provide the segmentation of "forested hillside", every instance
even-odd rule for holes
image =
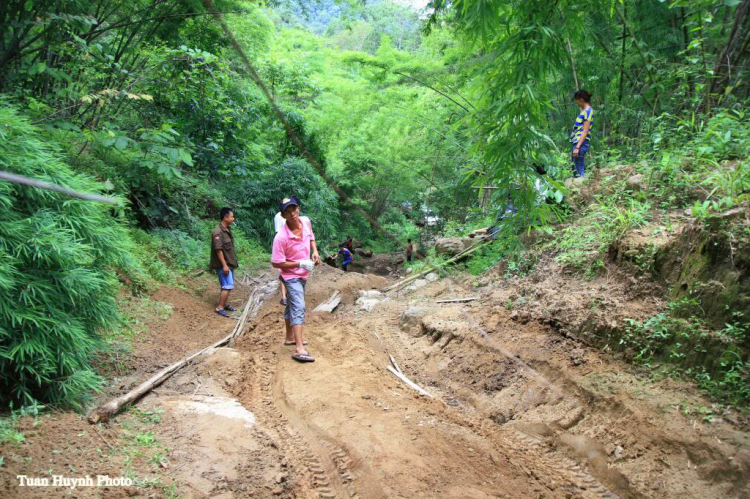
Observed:
[[[50,1],[5,2],[0,9],[0,169],[115,199],[116,206],[92,203],[4,181],[0,182],[0,402],[15,407],[36,402],[79,405],[101,381],[90,367],[91,356],[105,348],[100,333],[117,334],[117,293],[140,293],[206,267],[210,234],[222,205],[234,208],[241,265],[247,269],[266,267],[278,200],[292,192],[302,199],[302,211],[313,219],[320,247],[329,251],[349,234],[377,252],[401,250],[409,237],[437,264],[429,248],[436,235],[458,235],[492,223],[498,210],[511,201],[518,213],[503,223],[499,241],[468,261],[466,270],[479,275],[502,261],[512,272],[529,272],[534,266],[528,234],[548,234],[542,242],[581,275],[594,277],[603,273],[608,250],[629,230],[686,210],[700,222],[746,203],[750,180],[750,118],[747,114],[750,25],[748,0],[640,0],[532,2],[468,0],[432,2],[420,12],[406,2],[289,1],[263,3],[222,0]],[[609,168],[617,187],[592,193],[583,205],[572,177],[569,132],[578,110],[571,95],[581,87],[591,92],[596,115],[587,172]],[[741,298],[715,320],[714,329],[730,323],[741,351],[725,367],[747,382],[747,301]],[[734,259],[747,238],[747,227],[728,236]],[[548,202],[538,202],[539,165],[544,168]],[[747,393],[723,387],[735,403],[747,404]],[[258,75],[272,98],[270,102],[251,73]],[[747,282],[740,280],[735,296],[747,293]],[[638,174],[643,182],[625,185]]]

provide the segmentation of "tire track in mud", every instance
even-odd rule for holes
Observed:
[[[619,499],[619,495],[611,491],[573,460],[556,452],[542,444],[539,440],[516,429],[504,433],[509,445],[515,450],[527,453],[530,449],[543,464],[545,471],[545,479],[549,485],[556,485],[555,481],[560,482],[561,487],[581,498]],[[537,473],[532,469],[524,468],[524,472],[533,476],[538,479]],[[574,486],[574,490],[570,490],[570,486]]]
[[[531,479],[550,490],[570,494],[574,497],[589,498],[613,499],[621,497],[606,487],[592,474],[568,456],[545,445],[541,441],[514,428],[508,430],[479,417],[463,413],[445,404],[443,412],[453,423],[467,428],[491,442],[494,449],[502,453]],[[480,337],[499,350],[504,356],[521,365],[527,376],[538,384],[543,390],[548,390],[561,399],[575,399],[530,366],[519,357],[504,349],[488,338],[480,326],[472,319],[463,314],[466,319],[480,331]],[[408,351],[409,347],[401,339],[398,333],[388,335],[378,341],[386,347],[392,341],[398,342],[401,352]],[[574,404],[581,414],[583,409],[576,400]],[[441,350],[447,346],[448,340]]]
[[[274,355],[264,352],[257,358],[255,382],[253,404],[256,409],[256,415],[276,437],[276,443],[282,452],[297,470],[301,471],[302,487],[310,489],[316,497],[327,499],[332,498],[360,499],[359,489],[363,488],[368,491],[365,497],[385,497],[375,479],[369,473],[361,459],[353,459],[350,452],[334,439],[320,430],[309,425],[299,416],[283,390],[282,381],[277,368],[284,355]]]
[[[292,462],[294,467],[300,471],[300,477],[305,485],[314,492],[315,496],[325,499],[340,497],[344,497],[343,490],[326,469],[318,455],[311,450],[312,446],[290,424],[289,420],[277,406],[275,402],[276,362],[271,355],[262,353],[256,364],[259,368],[256,380],[258,384],[256,404],[260,418],[276,436],[276,442],[283,454]]]
[[[587,469],[583,468],[572,459],[547,446],[535,437],[530,436],[515,428],[498,428],[496,423],[463,414],[456,409],[445,407],[444,415],[454,424],[468,428],[489,442],[493,450],[500,453],[532,480],[549,490],[558,493],[562,492],[576,498],[591,499],[616,499],[620,497],[596,479]]]
[[[360,498],[360,490],[366,491],[365,496],[369,498],[386,497],[377,481],[371,474],[362,460],[352,458],[352,452],[345,449],[343,444],[321,430],[305,421],[299,415],[284,391],[282,377],[276,375],[274,370],[272,377],[272,398],[283,419],[295,429],[299,439],[311,449],[306,456],[317,473],[325,472],[333,490],[337,491],[339,497]],[[280,363],[283,356],[277,356]]]

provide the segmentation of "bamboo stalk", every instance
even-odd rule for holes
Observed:
[[[473,301],[474,301],[480,298],[478,297],[467,297],[463,298],[448,299],[440,300],[436,300],[436,303],[457,303]]]
[[[433,399],[433,396],[408,378],[402,373],[397,370],[391,366],[387,366],[387,369],[410,387],[422,395],[426,396]]]
[[[0,171],[0,180],[16,183],[29,186],[57,192],[83,200],[111,204],[115,205],[118,204],[118,200],[114,198],[98,195],[86,193],[82,193],[62,186],[16,174]]]
[[[276,280],[267,285],[254,288],[249,297],[242,316],[230,334],[211,345],[190,355],[185,358],[166,367],[129,392],[102,405],[91,411],[88,416],[88,421],[93,424],[107,421],[119,412],[122,407],[137,401],[151,390],[164,382],[176,372],[196,359],[207,353],[228,343],[241,334],[249,312],[253,309],[253,316],[257,311],[262,300],[266,294],[264,290],[274,288],[278,285]]]
[[[439,270],[439,268],[431,266],[428,269],[392,285],[381,289],[381,291],[386,293],[398,289],[407,284],[433,271]],[[487,238],[481,240],[477,243],[456,255],[442,264],[444,266],[454,262],[470,254],[483,245],[493,240],[491,238]]]

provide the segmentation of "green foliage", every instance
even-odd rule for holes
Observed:
[[[629,194],[621,192],[612,196],[599,198],[599,202],[591,205],[557,233],[553,240],[545,244],[543,248],[557,252],[556,260],[565,267],[578,271],[591,278],[597,276],[604,268],[604,261],[609,246],[620,239],[628,230],[640,227],[649,221],[651,216],[649,203],[640,201]]]
[[[34,403],[19,409],[11,411],[10,415],[0,417],[0,445],[7,443],[14,445],[19,445],[25,442],[26,437],[23,433],[16,430],[19,419],[23,417],[35,417],[35,426],[38,422],[37,418],[45,406]],[[0,456],[0,466],[2,466],[2,459]]]
[[[336,234],[340,225],[340,214],[335,194],[325,183],[308,163],[301,159],[292,157],[286,160],[276,167],[268,169],[251,176],[239,185],[226,184],[226,190],[231,192],[232,205],[236,210],[236,225],[244,231],[265,242],[269,248],[274,235],[273,219],[278,210],[279,201],[290,195],[296,195],[301,201],[301,213],[310,218],[319,243],[328,241],[335,244],[332,238]]]
[[[210,234],[219,221],[204,220],[195,224],[196,237],[179,230],[156,229],[150,232],[135,230],[132,237],[138,244],[136,252],[140,266],[146,271],[151,279],[157,282],[175,285],[180,285],[184,277],[193,277],[198,269],[206,269],[210,260],[211,245]],[[235,240],[235,249],[241,269],[250,272],[267,266],[270,259],[270,250],[260,245],[255,239],[248,238],[242,231],[235,228],[233,232]]]
[[[661,363],[677,366],[687,375],[696,380],[700,386],[716,399],[739,407],[750,408],[750,363],[747,357],[747,346],[750,339],[750,323],[746,322],[741,312],[735,312],[733,322],[727,323],[721,331],[711,331],[699,316],[700,307],[695,299],[685,299],[669,304],[666,311],[658,314],[643,322],[627,318],[624,332],[619,338],[617,348],[627,351],[635,362],[649,366]],[[686,316],[686,311],[694,312]]]
[[[63,194],[3,182],[0,187],[0,328],[0,404],[32,404],[38,401],[79,407],[86,396],[99,385],[99,379],[89,368],[89,358],[100,345],[98,330],[113,326],[117,318],[115,268],[134,270],[134,265],[129,256],[130,240],[122,225],[104,205],[71,199]],[[73,173],[55,147],[44,141],[34,127],[11,107],[4,104],[0,109],[0,168],[31,177],[53,182],[84,192],[97,192],[103,187],[91,179]]]

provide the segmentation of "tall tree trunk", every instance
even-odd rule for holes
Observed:
[[[743,0],[735,11],[735,18],[726,43],[715,61],[713,74],[705,101],[705,110],[708,111],[714,103],[714,97],[724,93],[729,86],[740,78],[742,70],[747,63],[748,55],[748,43],[750,39],[750,0]]]
[[[683,41],[683,49],[686,55],[690,44],[690,40],[689,31],[687,23],[687,16],[686,11],[684,7],[680,7],[680,19],[682,31]],[[690,101],[693,94],[693,90],[694,80],[692,73],[688,71],[686,74],[687,95]]]
[[[624,92],[625,61],[626,49],[626,40],[627,36],[626,25],[624,21],[622,24],[622,31],[621,35],[622,41],[621,48],[620,71],[619,85],[618,102],[622,103]],[[623,2],[623,17],[627,16],[626,4],[627,3]]]
[[[572,70],[576,91],[580,90],[580,86],[576,68],[575,63],[574,56],[571,43],[570,38],[567,38],[567,47],[569,54],[571,62]]]

